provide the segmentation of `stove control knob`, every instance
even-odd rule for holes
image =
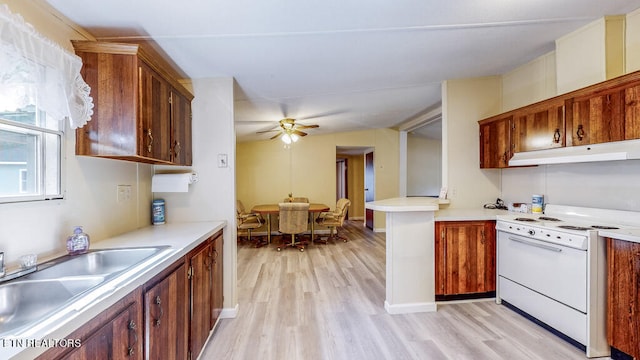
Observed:
[[[532,236],[535,235],[535,230],[531,229],[529,231],[528,229],[528,234]]]

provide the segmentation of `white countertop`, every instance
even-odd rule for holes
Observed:
[[[438,210],[435,214],[435,221],[473,221],[496,220],[496,216],[510,213],[506,210],[488,209],[480,208],[467,208],[463,209],[444,209]]]
[[[640,243],[640,229],[615,229],[611,230],[599,230],[598,232],[600,236],[605,237],[632,242]]]
[[[114,278],[86,293],[81,297],[74,301],[73,305],[65,306],[65,313],[61,315],[55,314],[47,317],[34,326],[26,329],[22,329],[13,336],[3,335],[5,339],[12,338],[36,341],[42,339],[64,339],[70,334],[85,323],[149,280],[193,249],[203,241],[226,226],[226,221],[180,223],[150,226],[91,244],[90,250],[98,249],[169,245],[170,249],[145,261],[132,269]],[[13,347],[6,345],[0,347],[0,359],[32,359],[48,349],[41,347]]]
[[[365,203],[365,208],[378,211],[391,212],[404,212],[427,211],[435,211],[439,209],[439,199],[430,197],[402,197],[400,198],[393,198],[369,202]]]

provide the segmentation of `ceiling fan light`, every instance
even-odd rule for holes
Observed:
[[[296,134],[291,134],[290,137],[292,142],[296,142],[298,141],[300,137]]]
[[[287,144],[291,144],[292,140],[292,136],[289,136],[291,135],[284,133],[281,138],[284,143]]]

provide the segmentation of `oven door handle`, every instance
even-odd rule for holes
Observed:
[[[544,249],[556,252],[561,252],[562,250],[563,249],[559,248],[542,244],[517,238],[511,237],[509,237],[509,241],[510,240],[521,243],[527,245]]]

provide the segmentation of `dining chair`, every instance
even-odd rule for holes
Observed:
[[[295,247],[302,251],[308,242],[301,239],[301,234],[307,231],[309,215],[309,203],[293,202],[289,203],[279,203],[279,230],[282,234],[291,235],[291,241],[287,242],[283,236],[282,244],[277,247],[277,251],[281,251],[282,248],[289,247]],[[296,241],[296,235],[298,235],[298,241]]]
[[[326,244],[330,240],[341,239],[344,243],[349,240],[345,237],[340,235],[338,231],[343,225],[346,218],[348,208],[351,203],[350,199],[342,198],[337,200],[335,209],[333,211],[325,212],[321,212],[316,219],[316,223],[329,228],[330,232],[329,236],[325,239],[318,239],[317,242]]]
[[[240,200],[237,200],[236,211],[237,209],[237,220],[238,240],[240,237],[240,231],[247,231],[247,240],[251,242],[252,231],[259,228],[264,224],[264,220],[260,214],[254,213],[248,213],[245,208],[243,204]],[[257,241],[255,245],[257,248],[266,244],[261,241]]]
[[[284,202],[297,203],[309,203],[309,199],[306,197],[294,197],[290,198],[286,198],[285,197]]]

